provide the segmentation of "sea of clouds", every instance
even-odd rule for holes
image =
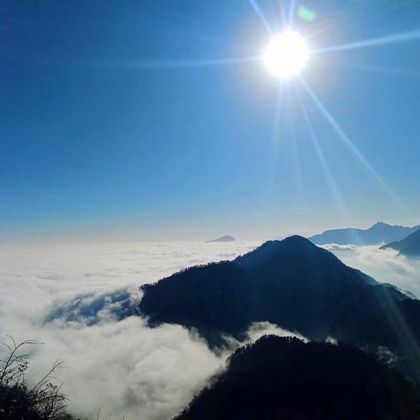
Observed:
[[[177,325],[164,325],[151,330],[135,312],[141,296],[137,286],[157,280],[189,266],[233,258],[258,246],[260,242],[211,243],[198,242],[170,242],[166,243],[128,243],[0,245],[0,337],[10,334],[17,340],[35,339],[45,344],[33,346],[33,361],[29,379],[40,378],[56,359],[64,361],[64,367],[55,373],[55,383],[63,383],[63,391],[69,396],[69,406],[73,413],[95,419],[99,409],[101,418],[154,420],[171,418],[189,402],[194,394],[208,382],[209,378],[223,368],[228,352],[217,354],[211,352],[200,337]],[[420,264],[401,257],[391,250],[382,251],[376,247],[330,246],[328,248],[347,264],[360,269],[380,281],[391,283],[420,296]],[[250,326],[249,341],[253,341],[265,333],[284,335],[291,334],[267,322]],[[232,349],[241,344],[232,340]]]
[[[192,265],[233,258],[255,247],[258,243],[211,244],[198,242],[173,243],[128,243],[4,245],[0,246],[0,334],[3,340],[10,333],[16,340],[35,339],[43,343],[31,349],[34,353],[29,379],[39,379],[58,358],[64,362],[64,367],[55,373],[55,383],[63,383],[63,391],[69,396],[70,409],[76,414],[95,419],[99,409],[101,418],[166,419],[176,414],[223,364],[228,354],[214,354],[199,337],[179,326],[166,325],[153,329],[148,328],[140,317],[134,316],[140,296],[138,285],[152,282]],[[276,327],[263,325],[250,331],[251,339]]]
[[[376,246],[335,245],[331,244],[324,247],[332,252],[346,264],[362,271],[380,282],[392,284],[420,298],[420,260],[412,259],[399,255],[397,251],[390,249],[383,250]]]

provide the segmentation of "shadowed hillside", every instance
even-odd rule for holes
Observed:
[[[393,287],[382,285],[366,275],[345,265],[331,253],[314,245],[302,237],[294,236],[281,241],[270,241],[253,251],[232,261],[191,268],[171,276],[151,285],[143,285],[144,296],[140,304],[140,312],[148,317],[149,324],[153,326],[164,322],[180,324],[189,328],[196,328],[212,347],[225,344],[223,336],[227,334],[243,340],[245,331],[252,322],[268,321],[289,330],[297,332],[313,340],[323,341],[328,337],[333,337],[340,341],[354,344],[372,351],[384,346],[398,355],[398,366],[413,377],[420,378],[420,358],[419,354],[420,330],[420,302],[405,295]]]
[[[420,403],[417,388],[394,371],[379,363],[371,356],[361,351],[345,345],[334,345],[322,343],[304,343],[296,339],[265,336],[252,345],[246,346],[240,349],[230,357],[227,369],[207,388],[200,393],[177,419],[182,420],[248,419],[319,420],[414,420],[420,418]]]
[[[416,258],[420,257],[420,230],[411,234],[402,240],[401,241],[393,242],[381,248],[383,249],[390,248],[397,250],[402,255],[409,257],[416,257]]]

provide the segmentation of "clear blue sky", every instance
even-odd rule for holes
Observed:
[[[173,239],[208,238],[229,232],[238,237],[274,237],[287,233],[305,233],[345,224],[365,226],[379,220],[411,224],[420,223],[420,38],[381,46],[313,55],[303,77],[387,186],[382,185],[339,138],[298,81],[287,87],[281,112],[276,124],[279,84],[259,62],[224,65],[192,65],[198,61],[260,55],[269,35],[247,0],[216,0],[68,1],[44,0],[40,1],[2,1],[0,13],[0,236],[21,238],[78,235],[132,237],[139,239]],[[420,5],[419,1],[307,0],[303,5],[317,13],[317,19],[310,23],[294,18],[314,49],[420,29]],[[259,5],[275,31],[281,18],[278,0],[259,0]],[[334,182],[328,181],[300,108],[303,103]]]

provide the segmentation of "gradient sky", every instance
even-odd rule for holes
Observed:
[[[63,237],[80,236],[146,239],[205,239],[227,233],[241,238],[274,237],[289,233],[307,233],[347,224],[366,226],[378,220],[407,224],[420,224],[420,37],[405,42],[313,55],[303,77],[377,174],[380,181],[338,136],[298,80],[284,87],[283,103],[279,109],[279,81],[270,75],[260,61],[208,66],[210,60],[260,55],[270,36],[248,0],[214,0],[68,1],[44,0],[40,1],[3,1],[0,6],[0,230],[1,238]],[[420,5],[419,1],[309,0],[301,4],[317,13],[317,20],[307,23],[295,16],[295,23],[315,49],[406,32],[420,30]],[[281,1],[259,0],[258,4],[275,32],[279,30]],[[320,147],[315,147],[301,108],[304,108]],[[290,1],[283,1],[283,7],[289,11]]]

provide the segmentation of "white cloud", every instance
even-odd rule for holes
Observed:
[[[252,324],[251,324],[247,332],[248,338],[247,342],[254,342],[265,335],[276,335],[280,337],[295,337],[300,339],[306,342],[309,340],[297,332],[292,332],[284,329],[274,324],[267,322],[257,322]]]
[[[116,322],[120,317],[136,307],[139,298],[138,285],[161,278],[190,265],[230,258],[247,251],[259,244],[238,242],[228,244],[182,243],[151,244],[115,243],[83,245],[7,246],[0,247],[0,337],[9,332],[18,340],[33,338],[46,343],[36,347],[30,377],[39,378],[57,358],[64,362],[65,367],[55,373],[56,383],[64,382],[63,391],[70,397],[70,408],[77,414],[94,418],[99,408],[103,417],[150,420],[170,418],[186,405],[192,397],[224,363],[227,354],[214,354],[198,336],[191,335],[186,329],[175,325],[164,325],[150,330],[140,317],[132,317]]]
[[[213,373],[223,365],[224,357],[215,355],[202,340],[189,334],[186,329],[175,325],[163,325],[154,329],[147,328],[140,317],[131,317],[122,321],[96,325],[86,328],[67,328],[45,327],[41,333],[46,343],[34,358],[32,374],[38,377],[58,355],[64,360],[65,368],[56,373],[56,382],[65,381],[64,391],[70,396],[70,407],[74,413],[95,418],[96,410],[100,409],[103,416],[115,418],[130,418],[159,419],[170,418],[186,405],[196,391],[202,387]]]
[[[360,270],[374,278],[380,282],[389,283],[414,294],[415,296],[420,297],[420,261],[407,258],[398,254],[397,252],[391,249],[382,250],[378,247],[372,246],[362,246],[360,247],[351,245],[343,246],[332,244],[325,246],[346,264]]]
[[[166,324],[151,330],[140,317],[130,317],[118,322],[120,318],[136,308],[139,297],[138,286],[144,283],[152,282],[191,265],[232,258],[255,247],[258,243],[195,243],[152,244],[116,243],[0,247],[0,336],[10,332],[17,340],[33,338],[46,343],[36,348],[31,375],[36,379],[57,359],[62,359],[66,367],[56,373],[56,383],[64,382],[63,390],[70,397],[70,408],[78,414],[95,418],[98,408],[103,417],[152,420],[170,418],[186,405],[196,391],[200,389],[213,374],[223,367],[228,353],[216,354],[210,351],[203,341],[180,326]],[[333,251],[346,263],[363,271],[381,281],[392,283],[420,295],[419,266],[389,250],[381,251],[374,247],[332,247]],[[266,322],[253,324],[249,329],[247,342],[254,341],[265,334],[296,335]],[[232,350],[242,343],[231,340]]]

